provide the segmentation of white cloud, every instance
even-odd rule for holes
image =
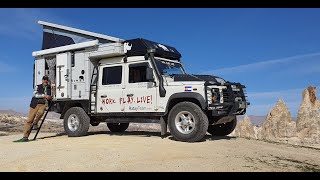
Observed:
[[[277,91],[259,92],[249,92],[247,93],[250,98],[261,99],[269,99],[273,98],[284,99],[295,99],[302,100],[302,95],[303,91],[307,88],[298,88],[294,89],[290,89]],[[319,96],[320,94],[319,90],[318,92],[317,90],[317,96]],[[320,86],[316,86],[316,89],[320,89]]]
[[[218,69],[211,71],[204,72],[204,74],[229,74],[242,73],[246,73],[254,71],[258,71],[264,69],[271,69],[282,64],[285,65],[290,65],[295,62],[299,62],[304,61],[309,58],[320,56],[320,52],[316,52],[318,53],[314,53],[299,55],[289,57],[270,60],[254,63],[253,63],[242,65],[231,67],[229,67]],[[296,71],[300,71],[299,67],[294,69]],[[282,70],[286,70],[288,69],[284,69]],[[305,71],[305,69],[302,70]]]
[[[205,74],[211,73],[232,81],[239,81],[247,86],[248,95],[248,100],[252,103],[248,109],[248,114],[259,115],[266,115],[268,112],[276,103],[280,99],[284,100],[293,116],[295,117],[302,99],[302,91],[309,85],[318,85],[316,76],[320,73],[320,52],[316,53],[312,53],[294,56],[266,61],[219,69],[206,72]],[[294,89],[284,89],[289,87]],[[265,89],[271,90],[273,91],[265,91]]]
[[[0,73],[2,73],[15,72],[16,70],[16,68],[14,66],[6,64],[6,63],[0,61]]]
[[[0,13],[0,35],[6,36],[13,37],[25,38],[29,40],[36,40],[37,38],[41,38],[42,34],[41,33],[42,29],[41,28],[37,23],[38,20],[44,20],[62,23],[62,22],[66,22],[56,15],[48,13],[49,12],[42,9],[30,9],[18,8],[16,9],[2,9]]]
[[[267,115],[272,109],[275,105],[276,105],[277,101],[276,99],[273,103],[259,104],[251,104],[247,110],[247,114],[250,115]],[[285,103],[292,116],[296,117],[297,116],[297,112],[301,102],[302,101],[288,102],[284,100]]]
[[[299,88],[295,89],[290,89],[278,91],[260,92],[248,92],[248,98],[251,104],[248,109],[247,111],[249,115],[267,115],[268,112],[272,109],[279,99],[283,99],[289,110],[290,111],[292,116],[297,116],[297,112],[300,105],[302,101],[302,94],[305,88]],[[318,90],[317,92],[317,97],[319,97],[320,96],[320,92]],[[315,87],[319,90],[320,87]]]
[[[297,98],[296,95],[298,94],[302,94],[304,88],[299,88],[295,89],[290,89],[277,91],[259,92],[248,92],[248,96],[250,96],[252,98],[264,98],[268,99],[276,97],[279,98],[292,97]]]

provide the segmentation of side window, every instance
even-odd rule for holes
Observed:
[[[114,67],[107,67],[103,68],[103,74],[102,81],[102,85],[120,84],[121,84],[122,74],[122,66],[116,66]]]
[[[133,64],[129,65],[129,83],[147,82],[149,82],[146,79],[146,70],[148,66],[148,64],[146,63],[141,63],[137,64]]]

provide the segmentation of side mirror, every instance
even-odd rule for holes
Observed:
[[[146,71],[146,79],[149,81],[154,81],[153,73],[153,69],[151,68],[147,68]]]

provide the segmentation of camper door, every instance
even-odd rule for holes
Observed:
[[[56,99],[66,99],[71,98],[71,53],[69,52],[65,53],[57,54],[56,57],[56,79],[57,83],[56,88]]]
[[[45,74],[45,59],[36,59],[35,62],[34,77],[34,86],[35,86],[42,83],[42,78]]]

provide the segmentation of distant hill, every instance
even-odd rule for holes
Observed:
[[[12,110],[0,110],[0,114],[6,114],[18,116],[22,116],[27,117],[28,115],[28,113],[19,112]],[[60,114],[58,113],[53,112],[49,112],[47,116],[47,118],[52,119],[58,119],[60,118]]]
[[[12,110],[8,109],[10,110],[0,110],[0,114],[6,114],[18,116],[26,116],[29,114],[25,113],[19,112]]]
[[[261,126],[264,121],[266,117],[267,116],[260,116],[252,115],[248,115],[248,116],[250,119],[253,125],[257,126]],[[238,115],[238,120],[242,120],[244,119],[244,115],[240,115],[239,117]]]
[[[263,123],[266,117],[267,116],[260,116],[252,115],[248,115],[248,116],[250,119],[253,125],[257,126],[261,126]],[[245,115],[240,115],[239,117],[238,115],[238,120],[243,120],[244,116]],[[295,121],[296,121],[296,117],[292,117],[292,120]]]
[[[47,118],[52,119],[60,119],[60,114],[55,112],[52,112],[52,111],[48,113]]]

